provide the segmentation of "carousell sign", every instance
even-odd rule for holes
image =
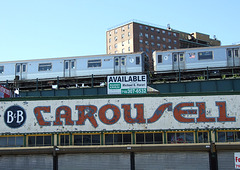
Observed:
[[[234,152],[234,159],[235,165],[235,169],[240,169],[240,152],[236,152],[235,154]]]
[[[10,98],[11,96],[11,91],[4,87],[0,85],[0,98]]]

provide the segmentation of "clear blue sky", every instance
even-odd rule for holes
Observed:
[[[59,57],[76,56],[102,54],[106,54],[106,32],[109,28],[133,19],[158,25],[165,26],[169,23],[172,28],[186,32],[200,32],[208,34],[213,38],[213,34],[225,45],[231,45],[234,43],[240,43],[240,16],[239,12],[240,4],[240,0],[203,0],[199,1],[195,0],[122,0],[119,1],[115,0],[0,0],[0,61],[5,61]]]

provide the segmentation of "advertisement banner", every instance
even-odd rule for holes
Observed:
[[[74,99],[56,100],[5,101],[1,101],[0,114],[1,128],[0,133],[39,133],[43,132],[92,131],[136,130],[161,130],[196,129],[233,128],[240,127],[240,95],[232,95],[230,96],[196,96],[174,97],[149,97],[127,98]]]
[[[147,76],[145,75],[117,75],[113,76],[108,76],[107,79],[107,84],[108,90],[107,88],[108,94],[143,94],[147,93]]]
[[[234,152],[234,159],[235,165],[235,169],[240,169],[240,152],[236,152],[235,154]]]

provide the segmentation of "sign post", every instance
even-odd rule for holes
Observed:
[[[8,89],[0,85],[0,98],[10,98],[11,96],[11,91]]]
[[[108,94],[143,94],[147,93],[147,76],[145,75],[115,75],[113,76],[109,76],[107,77],[108,87]]]

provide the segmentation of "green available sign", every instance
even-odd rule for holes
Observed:
[[[119,83],[109,83],[109,89],[121,89],[121,84]]]

